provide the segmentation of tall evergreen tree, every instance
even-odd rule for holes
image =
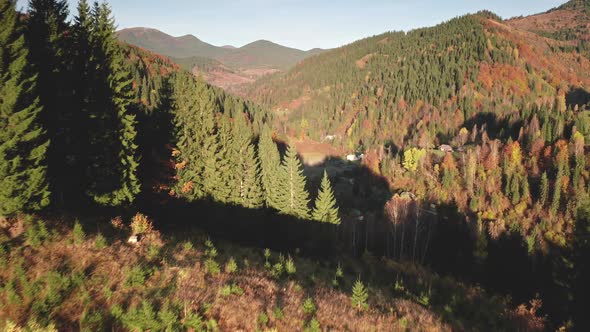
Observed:
[[[264,191],[265,202],[267,207],[278,209],[279,205],[279,196],[281,184],[279,180],[280,166],[281,161],[279,152],[276,145],[273,140],[271,131],[268,126],[264,126],[260,137],[258,149],[261,166],[261,178]]]
[[[92,91],[92,101],[89,106],[90,114],[90,162],[88,170],[88,175],[91,181],[87,192],[97,203],[112,206],[116,206],[133,202],[141,188],[137,173],[139,162],[137,155],[135,115],[131,114],[129,107],[133,99],[132,88],[132,81],[124,63],[124,58],[115,34],[115,25],[111,15],[110,7],[105,3],[99,4],[95,2],[93,12],[94,27],[91,34],[91,39],[93,46],[93,57],[94,85]]]
[[[63,188],[65,199],[74,205],[85,202],[87,197],[86,192],[91,180],[87,176],[90,159],[90,137],[89,132],[91,128],[90,106],[93,101],[93,95],[92,88],[94,79],[92,41],[93,22],[90,7],[86,0],[79,0],[77,11],[72,28],[72,72],[76,74],[71,76],[73,91],[70,118],[66,118],[62,126],[69,129],[69,133],[65,133],[64,142],[66,154],[62,163],[68,174],[67,186]]]
[[[315,201],[315,207],[312,213],[312,218],[317,221],[330,223],[335,224],[340,224],[341,220],[338,214],[338,209],[331,184],[325,169],[321,183],[319,192],[317,197]]]
[[[218,110],[213,93],[209,89],[207,85],[201,78],[197,83],[198,87],[199,105],[198,110],[201,121],[201,127],[199,133],[200,137],[198,141],[202,142],[202,152],[200,156],[203,167],[202,180],[202,184],[203,192],[210,196],[219,196],[214,194],[221,179],[219,170],[220,147],[216,120],[215,116],[218,112]]]
[[[202,176],[204,165],[201,157],[203,136],[200,132],[202,125],[202,120],[201,113],[199,109],[199,91],[192,75],[185,73],[178,73],[174,79],[172,87],[172,106],[174,110],[174,119],[176,130],[176,149],[175,153],[176,161],[176,171],[177,183],[175,189],[176,192],[190,201],[203,198],[205,195],[202,184]]]
[[[280,176],[278,180],[281,185],[279,195],[278,210],[282,213],[304,219],[309,218],[309,194],[305,187],[306,183],[306,179],[303,173],[301,163],[297,155],[295,148],[289,146],[281,167]]]
[[[70,128],[72,124],[70,111],[72,110],[71,95],[72,88],[71,81],[71,40],[68,36],[69,26],[66,21],[69,14],[67,0],[29,0],[29,6],[26,35],[30,54],[30,63],[38,74],[37,79],[37,90],[44,110],[41,117],[44,127],[47,131],[51,141],[48,151],[48,175],[54,204],[61,204],[64,200],[64,195],[68,187],[71,171],[69,163],[64,163],[69,150],[68,142],[72,140]]]
[[[232,198],[235,194],[233,170],[235,169],[234,165],[234,160],[236,156],[233,152],[234,141],[229,118],[225,114],[219,119],[218,142],[218,150],[215,155],[217,182],[212,189],[211,193],[214,199],[219,202],[226,203],[232,202]]]
[[[231,187],[234,194],[233,203],[249,208],[260,208],[264,202],[264,198],[260,178],[260,164],[258,159],[252,142],[251,131],[247,123],[242,109],[238,109],[234,115],[232,155],[232,174],[233,184]]]
[[[38,97],[34,95],[36,76],[28,72],[28,51],[25,46],[25,39],[19,22],[19,18],[12,0],[0,0],[0,216],[9,216],[22,211],[36,211],[48,205],[50,193],[46,176],[46,162],[45,157],[49,142],[46,137],[40,121],[41,108]]]

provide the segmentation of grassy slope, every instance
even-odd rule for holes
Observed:
[[[534,310],[524,306],[511,310],[506,299],[489,297],[479,288],[466,286],[449,278],[441,278],[425,270],[365,255],[362,260],[349,257],[340,257],[329,262],[317,261],[290,253],[281,254],[273,252],[265,258],[263,250],[237,246],[212,239],[216,246],[203,246],[208,236],[197,232],[184,232],[164,237],[155,231],[148,232],[136,246],[125,243],[130,229],[117,219],[109,225],[108,220],[83,220],[85,231],[100,229],[104,237],[83,232],[65,221],[41,223],[30,217],[23,223],[14,223],[11,228],[2,228],[0,247],[3,251],[0,261],[0,319],[23,325],[34,320],[43,326],[52,321],[59,330],[162,330],[166,328],[205,330],[253,330],[301,331],[315,318],[323,330],[380,331],[426,330],[431,331],[464,330],[534,330],[542,327],[542,320],[534,317]],[[350,297],[352,284],[359,276],[369,287],[368,309],[361,312],[351,307]],[[296,271],[290,274],[285,271],[285,257],[292,257]],[[237,270],[225,268],[230,259],[235,259]],[[309,297],[314,302],[313,308],[302,305]],[[338,264],[343,269],[342,277],[335,277]]]

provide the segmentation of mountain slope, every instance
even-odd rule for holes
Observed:
[[[275,75],[261,80],[249,90],[248,95],[257,101],[287,112],[287,130],[293,133],[308,135],[317,140],[331,133],[345,138],[338,144],[353,149],[359,145],[381,144],[389,141],[400,147],[420,141],[416,126],[429,126],[435,136],[422,138],[423,144],[431,146],[445,142],[443,138],[455,135],[463,122],[476,114],[494,108],[498,116],[531,103],[552,100],[559,94],[566,94],[577,87],[590,88],[590,80],[588,59],[573,52],[571,47],[559,41],[549,41],[534,33],[520,29],[511,22],[499,22],[490,12],[452,20],[436,27],[415,30],[408,33],[388,33],[365,39],[306,60],[284,75]]]
[[[532,32],[548,38],[569,42],[577,46],[579,45],[578,41],[583,42],[590,40],[590,17],[588,14],[590,11],[590,1],[582,0],[573,0],[561,6],[540,14],[524,17],[518,17],[507,21],[507,24],[515,28]]]

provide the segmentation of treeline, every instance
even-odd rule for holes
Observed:
[[[31,0],[26,16],[17,12],[12,1],[6,0],[2,6],[3,57],[1,101],[2,105],[1,168],[0,215],[10,217],[20,213],[37,212],[49,207],[57,211],[74,208],[101,207],[127,208],[147,203],[138,201],[163,187],[170,186],[172,195],[190,201],[211,199],[219,203],[237,205],[252,209],[270,208],[295,217],[333,223],[340,223],[333,191],[325,173],[314,209],[310,209],[310,197],[300,161],[294,149],[289,147],[283,160],[266,124],[270,119],[270,113],[252,103],[230,96],[183,71],[167,59],[118,42],[110,9],[106,3],[89,5],[83,0],[79,2],[74,22],[67,22],[68,10],[66,1]],[[166,169],[171,153],[176,160],[174,170]]]

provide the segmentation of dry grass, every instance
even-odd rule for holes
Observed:
[[[23,325],[39,314],[35,303],[49,294],[50,290],[45,284],[47,274],[55,272],[70,278],[71,284],[58,301],[49,306],[47,316],[62,331],[78,331],[86,314],[96,312],[101,314],[102,328],[124,331],[126,327],[112,313],[115,306],[127,310],[138,307],[146,300],[157,310],[166,302],[176,304],[178,324],[184,323],[190,313],[198,313],[204,321],[214,320],[221,331],[249,331],[273,329],[280,331],[302,331],[311,318],[316,318],[324,331],[449,331],[457,327],[444,321],[438,309],[418,304],[412,296],[392,295],[391,285],[384,288],[376,284],[369,288],[369,309],[362,312],[353,309],[350,302],[350,285],[358,274],[348,272],[337,288],[330,285],[330,279],[334,274],[333,268],[305,258],[294,256],[297,269],[296,275],[276,277],[265,267],[261,250],[239,247],[229,244],[219,244],[219,255],[214,258],[222,267],[230,257],[235,257],[239,267],[237,273],[220,272],[213,275],[205,263],[208,255],[202,245],[204,236],[196,235],[199,240],[171,243],[153,230],[141,239],[138,245],[129,245],[124,241],[130,234],[129,228],[116,218],[115,226],[105,231],[111,245],[98,249],[93,235],[87,235],[83,241],[74,241],[72,232],[66,227],[36,247],[28,246],[21,235],[10,240],[5,235],[3,243],[10,247],[8,265],[0,270],[0,286],[14,281],[21,298],[19,303],[12,303],[5,288],[0,288],[0,327],[7,320]],[[394,268],[414,279],[420,279],[423,271],[392,263],[384,264],[374,260],[364,262],[355,260],[346,264],[348,270],[368,270],[367,264],[376,264],[388,269]],[[542,326],[543,320],[535,317],[536,305],[530,309],[521,306],[509,316],[521,327]],[[316,307],[315,313],[311,315],[304,313],[302,305],[307,297],[312,297]],[[242,292],[223,295],[222,289],[228,285],[236,285]],[[474,288],[471,296],[477,301],[485,301],[481,292]],[[37,292],[26,296],[28,286],[38,284]],[[266,325],[262,326],[259,319],[262,313],[269,319]],[[277,252],[271,258],[273,264],[279,260]],[[17,272],[20,267],[24,269],[25,279]],[[277,316],[277,307],[282,314]]]

